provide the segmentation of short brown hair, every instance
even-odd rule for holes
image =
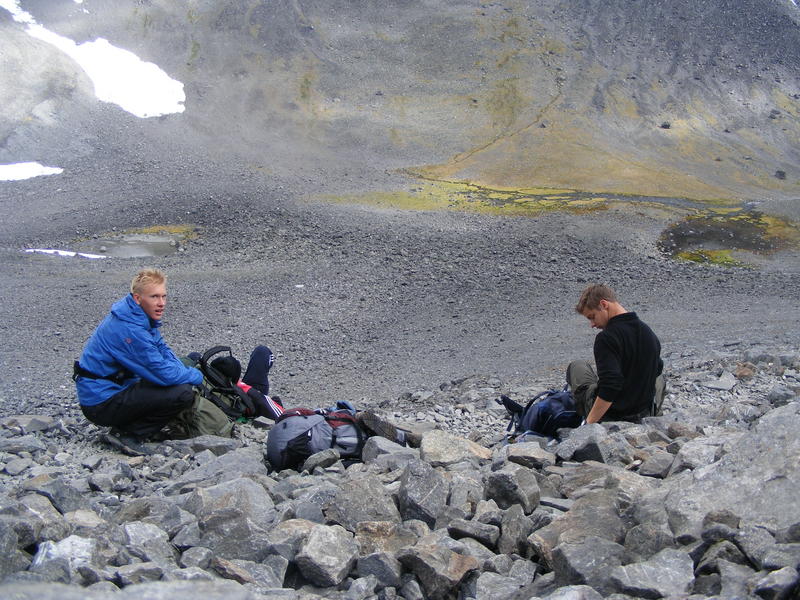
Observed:
[[[161,270],[153,268],[141,269],[132,280],[130,288],[132,294],[141,294],[144,288],[152,284],[162,284],[166,282],[166,275]]]
[[[604,284],[596,284],[590,285],[584,289],[575,308],[576,312],[582,314],[587,310],[592,310],[598,308],[601,300],[606,300],[609,302],[618,302],[615,291],[610,287]]]

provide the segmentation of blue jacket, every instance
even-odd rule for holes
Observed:
[[[113,305],[110,312],[96,329],[86,344],[79,362],[83,369],[100,376],[112,375],[124,369],[131,375],[120,384],[105,379],[94,379],[79,376],[76,382],[79,403],[87,406],[99,404],[142,379],[160,386],[168,386],[182,384],[201,384],[203,377],[199,370],[184,365],[162,339],[159,329],[162,322],[150,319],[134,300],[132,295],[128,294]]]

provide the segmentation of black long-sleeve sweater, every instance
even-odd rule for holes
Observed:
[[[663,371],[663,363],[660,357],[661,346],[657,337],[647,324],[640,320],[635,312],[627,312],[610,319],[605,328],[596,337],[594,345],[594,355],[599,380],[598,397],[612,404],[605,416],[606,420],[635,415],[649,409],[653,400],[656,377]]]

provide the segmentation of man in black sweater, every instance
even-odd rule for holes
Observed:
[[[643,416],[659,414],[665,391],[660,342],[649,326],[640,320],[635,312],[629,312],[620,304],[613,289],[603,284],[593,284],[585,289],[576,307],[576,311],[586,317],[592,326],[601,330],[594,341],[594,355],[597,371],[585,360],[572,361],[567,370],[567,380],[575,398],[578,411],[588,424],[608,420],[639,422]]]

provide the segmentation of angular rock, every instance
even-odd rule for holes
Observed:
[[[357,563],[357,572],[360,577],[372,576],[376,578],[377,582],[379,588],[394,587],[400,587],[401,583],[402,566],[392,553],[381,552],[376,552],[359,557]]]
[[[183,503],[182,508],[200,519],[214,514],[217,510],[228,509],[237,509],[246,518],[262,527],[266,527],[273,519],[276,513],[272,499],[263,486],[248,478],[239,478],[230,480],[211,486],[199,488],[190,494]]]
[[[776,540],[766,528],[755,526],[745,526],[737,531],[733,541],[751,563],[759,569],[763,568],[764,561],[769,551],[776,545]]]
[[[339,525],[328,526],[320,525],[314,525],[295,557],[295,561],[306,579],[321,587],[329,587],[337,585],[343,581],[355,563],[358,555],[358,546],[353,539],[353,535]]]
[[[494,548],[500,535],[500,529],[495,526],[474,521],[470,521],[462,519],[457,519],[450,522],[447,527],[448,534],[455,539],[460,539],[464,537],[473,538],[489,548]]]
[[[662,550],[668,548],[674,548],[676,545],[673,535],[667,526],[649,522],[637,525],[628,530],[625,538],[624,547],[632,559],[639,561],[648,559]]]
[[[491,460],[491,451],[477,443],[441,430],[432,430],[424,434],[420,448],[421,459],[434,467],[445,467],[462,462],[486,460]]]
[[[392,498],[388,493],[382,483],[376,476],[368,474],[348,480],[338,489],[330,502],[326,503],[324,511],[325,516],[329,522],[339,524],[349,531],[355,532],[358,523],[365,521],[383,521],[400,523],[401,519],[400,513]]]
[[[267,478],[267,468],[264,462],[263,454],[253,449],[247,448],[242,448],[227,453],[182,474],[171,484],[165,488],[165,494],[168,495],[190,491],[197,487],[210,487],[225,481],[241,478]]]
[[[760,598],[767,600],[781,600],[789,598],[794,590],[795,591],[800,583],[800,576],[796,568],[790,567],[786,567],[771,572],[758,580],[753,589],[753,593]]]
[[[719,561],[724,560],[731,563],[745,565],[749,562],[742,552],[732,543],[726,540],[722,540],[710,546],[704,554],[695,569],[695,575],[709,574],[715,572],[719,572]]]
[[[513,463],[507,465],[500,470],[487,474],[484,481],[486,497],[494,500],[501,509],[505,509],[515,504],[521,505],[524,513],[529,515],[539,504],[540,492],[537,480],[532,470]]]
[[[601,463],[623,465],[633,461],[632,448],[623,438],[611,436],[604,426],[597,423],[589,425],[585,425],[571,431],[569,437],[556,446],[555,453],[561,460],[566,461],[572,460],[581,462],[588,461],[596,461]]]
[[[633,564],[615,567],[610,574],[610,582],[616,587],[619,592],[645,598],[659,598],[683,594],[687,594],[691,591],[694,578],[692,558],[686,553],[676,549],[666,549],[653,556],[650,560]]]
[[[483,572],[477,579],[475,586],[475,600],[503,600],[513,598],[521,586],[515,579],[490,572]]]
[[[755,575],[754,571],[748,567],[743,565],[731,563],[724,560],[718,560],[718,566],[720,577],[720,589],[719,596],[726,598],[744,598],[750,595],[751,581]]]
[[[24,435],[39,431],[46,431],[55,428],[57,425],[56,419],[50,416],[42,415],[13,415],[0,419],[0,425],[4,428],[18,431]]]
[[[591,536],[602,538],[619,544],[623,542],[626,532],[626,528],[617,511],[617,493],[611,489],[588,493],[577,500],[570,511],[553,520],[550,524],[536,530],[528,537],[528,541],[549,568],[553,569],[553,549],[560,544]]]
[[[602,596],[591,587],[584,585],[575,585],[562,587],[546,595],[542,596],[542,600],[601,600]]]
[[[238,449],[242,447],[242,443],[238,439],[209,435],[203,435],[187,439],[179,440],[170,440],[163,442],[163,445],[175,449],[180,455],[193,454],[199,454],[205,451],[209,451],[215,455],[220,456]]]
[[[610,594],[614,590],[610,580],[612,570],[626,562],[627,555],[624,547],[614,542],[598,537],[589,536],[575,541],[562,543],[555,547],[552,554],[553,570],[556,575],[556,582],[560,585],[590,585],[596,590],[603,594]]]
[[[458,586],[467,574],[478,569],[479,563],[475,558],[458,554],[439,544],[427,544],[421,541],[416,546],[405,548],[398,553],[397,557],[404,566],[417,577],[427,598],[431,600],[439,600],[445,597]]]
[[[789,458],[800,455],[800,403],[793,403],[772,410],[760,419],[753,428],[731,446],[731,450],[717,462],[692,472],[689,481],[673,489],[666,498],[665,506],[674,533],[699,538],[702,528],[702,518],[711,510],[726,509],[735,511],[745,524],[760,525],[774,531],[788,526],[796,521],[796,513],[786,508],[796,505],[796,500],[800,495],[800,462]]]
[[[450,482],[450,493],[448,501],[448,506],[460,510],[469,517],[474,515],[476,506],[484,497],[484,487],[479,473],[476,471],[471,473],[466,473],[448,472],[445,476]]]
[[[682,445],[674,458],[667,475],[668,477],[685,470],[691,470],[714,463],[718,458],[721,445],[717,439],[698,438],[688,441]]]
[[[180,566],[187,568],[198,567],[201,569],[205,569],[209,567],[213,558],[213,554],[209,549],[197,546],[190,548],[181,554],[179,561]]]
[[[407,523],[399,524],[391,522],[375,522],[365,521],[357,524],[355,538],[360,547],[361,556],[377,553],[383,553],[394,554],[402,548],[416,543],[420,536]],[[428,533],[427,526],[422,525],[426,530],[423,535]]]
[[[737,379],[732,372],[725,372],[717,378],[707,380],[702,383],[703,386],[710,389],[724,391],[731,391],[737,384]]]
[[[446,505],[449,491],[449,485],[439,472],[433,469],[428,463],[421,461],[412,461],[405,467],[400,482],[400,488],[398,494],[398,505],[403,520],[418,519],[426,523],[430,526],[434,525],[437,517]]]
[[[210,567],[223,578],[232,580],[241,584],[250,583],[255,583],[255,580],[246,569],[233,562],[215,556],[211,561]]]
[[[124,525],[123,529],[126,537],[126,546],[129,551],[144,562],[152,562],[166,569],[177,567],[177,552],[170,543],[166,532],[152,523],[136,522],[131,522]]]
[[[57,541],[69,535],[70,531],[69,525],[63,516],[46,496],[38,494],[28,494],[19,499],[20,504],[26,508],[28,513],[32,515],[38,521],[37,525],[41,527],[38,537],[41,540]]]
[[[533,469],[542,469],[548,466],[554,465],[556,461],[556,456],[552,453],[544,450],[538,443],[528,442],[507,445],[507,460],[525,467]]]
[[[403,446],[381,436],[371,436],[367,440],[362,451],[362,460],[368,464],[378,461],[380,457],[384,456],[393,460],[398,464],[404,460],[419,459],[420,454],[419,449]]]
[[[84,498],[80,491],[59,477],[55,477],[48,474],[43,474],[28,480],[23,483],[22,488],[42,495],[49,499],[53,506],[62,514],[82,508],[84,504]]]
[[[769,549],[763,559],[762,563],[764,569],[771,570],[776,570],[788,566],[795,568],[800,568],[800,543],[793,543],[789,544],[776,544]]]
[[[675,456],[663,450],[654,450],[643,462],[638,469],[638,473],[643,476],[647,476],[662,479],[667,476],[675,459]]]
[[[279,554],[289,560],[293,560],[296,554],[305,541],[312,529],[317,525],[313,522],[301,519],[291,519],[277,524],[269,530],[267,539],[269,552]]]
[[[301,471],[313,472],[317,468],[325,469],[333,465],[340,460],[341,457],[339,452],[333,448],[329,448],[319,452],[318,452],[308,457],[301,467]]]
[[[25,435],[8,438],[0,438],[0,452],[6,452],[12,454],[28,453],[33,454],[46,450],[46,445],[36,435]]]
[[[260,562],[265,557],[268,546],[268,539],[266,530],[253,522],[244,515],[241,510],[234,508],[224,508],[215,511],[198,521],[200,538],[192,541],[191,545],[200,545],[210,549],[218,556],[229,560],[236,559],[249,560]],[[173,542],[179,545],[178,535]]]
[[[516,504],[503,511],[500,529],[500,536],[497,542],[497,551],[504,554],[511,554],[515,553],[521,556],[526,556],[528,552],[528,547],[527,538],[530,534],[532,530],[532,524],[530,519],[524,513],[521,505]]]
[[[92,566],[99,562],[99,549],[97,540],[78,536],[70,536],[58,542],[47,541],[40,544],[29,569],[35,573],[53,573],[53,569],[62,574],[57,580],[66,583],[74,583],[78,584],[82,582],[82,577],[78,570],[80,566],[87,565]]]
[[[342,598],[342,600],[365,600],[372,597],[378,584],[376,577],[369,574],[368,576],[360,577],[352,582],[350,586]]]
[[[783,384],[777,384],[768,392],[767,399],[769,403],[775,406],[783,406],[794,400],[797,395],[793,389]]]

